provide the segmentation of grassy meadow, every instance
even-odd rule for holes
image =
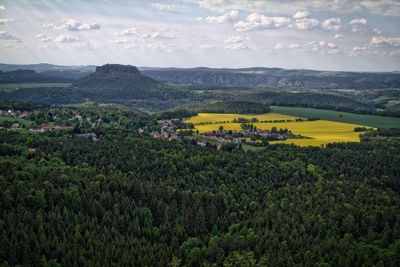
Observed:
[[[335,121],[348,123],[352,123],[371,127],[380,128],[400,128],[400,118],[384,116],[368,115],[357,114],[351,113],[328,110],[308,108],[296,107],[276,106],[272,106],[271,111],[276,113],[307,118],[313,117],[313,118],[317,117],[323,120]]]
[[[301,146],[320,146],[335,142],[360,142],[360,132],[354,132],[354,127],[363,127],[365,125],[325,120],[317,120],[315,121],[287,122],[264,122],[252,123],[259,129],[266,129],[270,130],[273,127],[291,130],[294,134],[298,134],[311,139],[290,139],[283,141],[275,141],[270,143],[278,143],[293,144]],[[195,128],[201,133],[216,130],[218,130],[220,126],[224,126],[224,130],[241,130],[240,123],[219,123],[222,121],[231,121],[236,118],[246,118],[250,119],[255,117],[260,120],[270,120],[295,119],[295,117],[274,113],[263,114],[251,116],[253,115],[232,114],[200,113],[198,115],[190,118],[187,121],[195,124]],[[202,122],[207,124],[199,125]]]

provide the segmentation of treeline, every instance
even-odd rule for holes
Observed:
[[[219,102],[209,103],[197,105],[190,108],[190,109],[198,112],[213,113],[225,113],[246,114],[261,114],[270,112],[270,107],[266,104],[257,102],[235,101],[221,101]]]
[[[42,109],[40,110],[46,109],[50,106],[47,105],[29,101],[25,101],[11,100],[0,99],[0,109],[3,110],[11,110],[16,111],[14,110],[23,111],[30,111],[37,110]]]
[[[103,138],[96,142],[58,137],[35,136],[14,132],[0,131],[0,241],[0,263],[4,266],[74,266],[228,266],[399,266],[400,236],[400,167],[400,140],[373,138],[369,142],[336,144],[323,148],[302,148],[285,145],[270,146],[260,152],[243,152],[239,146],[229,151],[196,147],[182,141],[166,142],[132,136],[128,133],[120,134],[116,131],[105,132]],[[35,152],[28,152],[28,148],[36,148]]]

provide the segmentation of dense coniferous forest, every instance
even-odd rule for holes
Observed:
[[[0,154],[0,263],[6,266],[242,266],[400,266],[400,164],[398,131],[385,130],[380,134],[367,135],[361,143],[332,144],[324,148],[311,147],[303,148],[286,145],[272,145],[261,151],[245,153],[239,145],[227,145],[218,150],[215,146],[195,147],[190,141],[180,140],[169,142],[151,139],[138,135],[133,130],[153,123],[152,119],[122,112],[128,131],[117,127],[99,129],[101,137],[98,141],[75,139],[61,133],[33,134],[1,130]],[[86,109],[79,110],[83,114],[108,114],[106,108],[99,113]],[[110,110],[109,120],[123,121]]]
[[[400,0],[281,1],[277,0],[183,0],[152,1],[140,0],[97,1],[67,0],[0,0],[0,267],[266,267],[400,267]]]

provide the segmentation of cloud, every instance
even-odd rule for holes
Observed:
[[[330,18],[324,21],[323,22],[321,26],[324,29],[330,31],[337,31],[341,29],[342,27],[342,22],[340,18]]]
[[[12,18],[0,18],[0,25],[8,23],[17,21],[16,19]]]
[[[344,35],[342,34],[335,34],[334,37],[335,39],[339,39],[344,37]]]
[[[46,35],[42,33],[43,34],[39,34],[33,37],[36,39],[38,39],[42,42],[46,42],[51,41],[51,38],[47,37]]]
[[[367,23],[367,20],[363,18],[359,18],[361,19],[354,19],[349,22],[352,32],[358,32],[363,30],[363,25],[364,27]]]
[[[327,47],[333,49],[339,47],[337,45],[331,42],[329,42],[328,44],[327,42]]]
[[[363,25],[367,24],[367,20],[363,18],[359,18],[361,19],[354,19],[349,22],[350,25]]]
[[[209,16],[205,18],[206,22],[211,23],[231,23],[235,22],[239,20],[239,15],[238,11],[234,10],[232,10],[230,11],[225,13],[219,16]]]
[[[159,31],[157,31],[152,34],[151,33],[151,38],[154,39],[174,39],[179,37],[176,34],[169,32],[161,30]]]
[[[4,5],[0,5],[0,11],[5,11],[5,9],[6,9]]]
[[[156,10],[163,11],[179,11],[183,9],[183,6],[170,4],[154,3],[152,3],[150,7]]]
[[[301,45],[296,43],[293,43],[287,46],[289,47],[287,48],[292,49],[297,49],[301,47]]]
[[[78,39],[77,38],[73,36],[67,35],[62,34],[62,35],[57,36],[54,40],[55,42],[60,43],[72,43],[78,41]]]
[[[396,47],[400,46],[400,37],[391,37],[377,36],[373,36],[370,42],[371,45],[380,46],[392,46]]]
[[[133,28],[128,28],[124,30],[123,30],[120,32],[115,33],[114,35],[127,36],[135,35],[139,33],[140,32],[137,28],[131,27]]]
[[[231,36],[224,40],[225,45],[224,48],[225,49],[231,50],[248,49],[248,46],[244,43],[244,39],[242,37],[238,36]]]
[[[67,20],[63,20],[56,23],[42,24],[42,28],[46,29],[50,28],[53,29],[60,30],[64,29],[70,31],[79,31],[96,30],[100,29],[100,25],[96,23],[92,22],[86,22],[80,21],[73,19],[65,19]]]
[[[247,16],[246,20],[241,21],[237,22],[234,26],[237,31],[251,31],[255,30],[272,29],[281,28],[289,25],[291,21],[289,18],[283,17],[268,17],[264,15],[256,13],[252,13]]]
[[[276,43],[278,44],[275,44],[274,49],[276,50],[280,50],[284,49],[284,45],[280,43]]]
[[[297,11],[293,16],[294,19],[301,19],[309,17],[310,13],[311,12],[305,11]]]
[[[205,51],[212,50],[216,48],[215,46],[207,44],[203,44],[199,46],[199,50],[201,51]]]
[[[319,21],[315,19],[307,18],[302,18],[300,19],[296,19],[295,24],[296,28],[303,30],[307,30],[315,28],[319,26]]]
[[[0,40],[11,40],[15,41],[20,42],[20,39],[16,36],[5,31],[0,31]]]
[[[232,9],[249,11],[250,12],[258,12],[261,10],[268,10],[279,14],[292,13],[301,10],[324,11],[342,13],[350,13],[362,11],[368,13],[389,16],[400,16],[400,1],[396,0],[337,0],[331,1],[315,0],[303,1],[281,0],[200,0],[185,0],[206,9],[222,12]]]
[[[108,43],[113,44],[124,44],[128,43],[128,39],[115,39],[117,40],[112,40],[108,41]]]
[[[242,38],[239,36],[231,36],[224,40],[225,43],[230,43],[228,44],[236,43],[240,43],[244,41],[243,38]]]

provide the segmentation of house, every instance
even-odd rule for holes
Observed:
[[[160,138],[160,133],[159,133],[155,131],[151,132],[149,134],[150,137],[158,139]]]
[[[205,142],[201,141],[198,140],[197,143],[197,145],[202,147],[206,147],[207,144]]]
[[[98,140],[98,138],[96,134],[92,132],[92,133],[75,134],[71,137],[76,138],[77,138],[89,140],[96,141]]]
[[[20,123],[18,122],[14,122],[11,126],[12,129],[15,129],[20,128]]]
[[[76,114],[73,118],[74,119],[78,119],[76,120],[82,121],[83,117],[79,114]]]

